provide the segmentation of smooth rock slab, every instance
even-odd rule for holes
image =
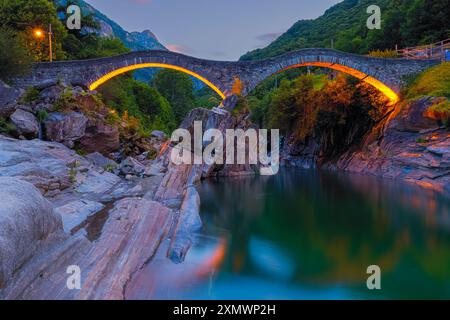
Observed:
[[[74,228],[82,224],[89,217],[103,209],[105,206],[102,204],[97,202],[86,200],[76,200],[55,209],[55,212],[61,215],[64,231],[69,234]]]
[[[105,171],[101,173],[96,171],[90,171],[86,174],[81,174],[77,175],[77,182],[76,191],[80,193],[90,194],[97,195],[102,195],[109,191],[121,181],[119,177],[111,173]]]
[[[167,233],[172,221],[172,211],[156,202],[137,198],[129,198],[119,201],[111,212],[108,220],[99,239],[91,243],[81,235],[72,237],[46,250],[38,257],[27,264],[15,278],[13,283],[0,292],[0,297],[6,299],[124,299],[127,285],[137,271],[141,270],[146,263],[150,261]],[[81,269],[81,290],[69,290],[66,285],[67,277],[67,266],[76,265]]]
[[[29,141],[13,139],[0,135],[0,176],[16,177],[29,182],[33,184],[45,194],[57,185],[61,191],[73,185],[70,179],[68,164],[76,162],[82,165],[88,165],[87,161],[68,148],[61,144],[36,140]]]

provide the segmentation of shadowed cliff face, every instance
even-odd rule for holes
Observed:
[[[389,118],[382,122],[371,131],[364,141],[361,149],[354,152],[353,154],[349,152],[343,155],[336,164],[337,168],[345,171],[378,175],[383,177],[403,180],[419,185],[423,187],[440,191],[450,192],[450,132],[439,124],[436,120],[428,117],[427,110],[440,99],[427,97],[410,102],[397,109]]]
[[[428,109],[441,99],[426,97],[418,100],[397,105],[394,110],[385,113],[381,120],[368,130],[360,132],[361,142],[353,146],[335,158],[324,157],[327,146],[321,143],[321,139],[309,139],[304,143],[293,143],[288,139],[283,151],[283,160],[285,165],[307,168],[320,167],[324,169],[336,170],[380,176],[387,178],[398,179],[417,184],[423,187],[440,191],[450,192],[450,133],[439,121],[429,115]]]

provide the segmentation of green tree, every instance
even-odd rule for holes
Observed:
[[[90,34],[82,36],[79,38],[73,34],[68,34],[63,41],[63,47],[67,52],[71,59],[86,59],[106,57],[122,54],[130,51],[119,38],[109,38],[101,37],[95,34]]]
[[[169,133],[175,129],[176,123],[174,114],[169,103],[156,89],[151,87],[147,84],[133,79],[132,74],[127,74],[115,78],[102,85],[99,90],[106,104],[116,110],[122,115],[126,112],[130,116],[137,118],[143,127],[143,131],[160,130]]]
[[[153,81],[154,87],[167,99],[173,110],[177,124],[181,122],[184,118],[195,105],[195,97],[193,93],[194,86],[192,80],[185,74],[171,70],[161,70],[156,75]]]
[[[194,95],[196,100],[195,105],[201,107],[203,107],[209,109],[216,107],[220,104],[221,100],[217,93],[207,86],[206,86],[196,91]]]
[[[49,44],[46,37],[37,38],[33,31],[38,28],[43,30],[45,34],[48,30],[49,24],[52,24],[54,58],[59,59],[63,59],[66,57],[65,53],[62,49],[62,41],[67,34],[66,28],[57,17],[56,9],[53,3],[47,0],[0,0],[0,23],[5,27],[9,27],[21,33],[24,38],[28,50],[33,54],[36,61],[48,61],[49,57]]]
[[[0,79],[7,79],[12,76],[23,74],[30,68],[33,58],[29,53],[24,43],[22,35],[14,31],[10,28],[0,28]]]

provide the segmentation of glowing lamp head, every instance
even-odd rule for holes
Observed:
[[[41,29],[37,29],[33,31],[35,32],[34,33],[35,37],[40,38],[42,38],[44,34],[44,33]]]

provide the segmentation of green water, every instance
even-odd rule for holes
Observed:
[[[401,299],[424,298],[450,299],[450,202],[448,198],[420,188],[375,178],[295,170],[289,170],[272,177],[259,177],[224,179],[204,182],[198,188],[202,201],[201,211],[205,226],[183,267],[185,277],[195,274],[197,280],[170,291],[169,298],[244,299]],[[366,283],[368,276],[367,267],[371,265],[378,265],[381,269],[381,290],[369,290]]]

